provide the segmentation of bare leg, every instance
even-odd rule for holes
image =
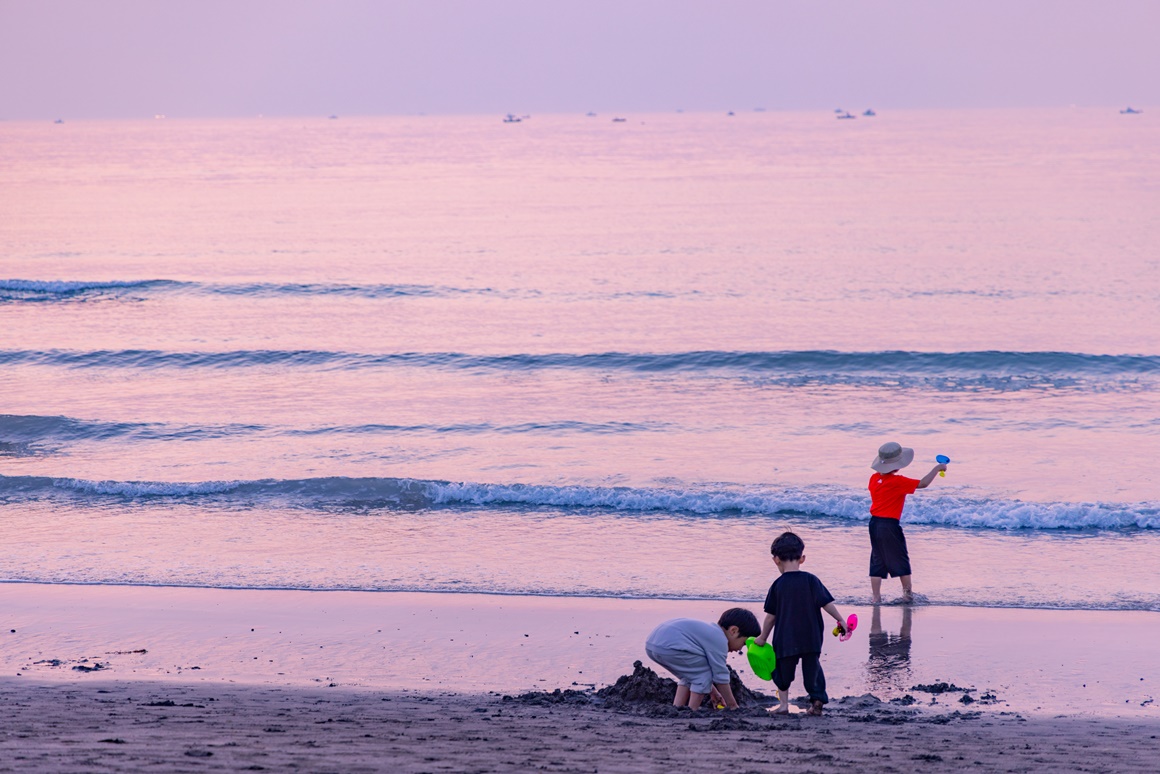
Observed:
[[[674,706],[680,707],[685,706],[689,703],[690,695],[690,690],[688,686],[682,685],[678,685],[674,702]]]
[[[911,602],[913,598],[912,589],[911,578],[910,574],[905,576],[901,576],[900,579],[903,591],[903,602]]]
[[[788,688],[784,690],[779,689],[778,692],[779,704],[778,708],[774,710],[775,714],[789,714],[790,710],[789,705],[789,692]]]
[[[689,691],[689,696],[688,705],[691,710],[698,710],[707,694]]]
[[[881,601],[881,578],[873,576],[870,578],[872,593],[872,604],[879,604]]]

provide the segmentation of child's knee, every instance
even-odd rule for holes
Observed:
[[[713,685],[710,672],[703,675],[692,676],[689,680],[689,689],[693,692],[703,694],[710,694]]]

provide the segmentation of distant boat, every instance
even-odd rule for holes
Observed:
[[[504,123],[515,123],[520,122],[523,120],[522,118],[509,113],[505,117],[503,120]]]
[[[328,119],[333,120],[337,119],[339,117],[337,116],[338,115],[332,114],[328,116]]]
[[[1125,109],[1118,111],[1122,114],[1140,114],[1144,111],[1136,109],[1129,106]]]
[[[841,120],[842,119],[856,119],[856,116],[848,112],[843,112],[835,117]]]
[[[594,112],[590,111],[585,115],[588,117],[595,117],[598,115]]]
[[[626,118],[620,117],[614,117],[611,122],[626,122],[627,120]]]
[[[54,124],[63,124],[64,122],[64,120],[60,118],[56,119],[55,118]]]
[[[729,116],[731,117],[735,115],[734,111],[728,111],[727,116]]]
[[[866,109],[862,114],[863,116],[868,117],[873,117],[877,115],[873,109]]]

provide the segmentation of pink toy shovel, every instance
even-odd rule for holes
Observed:
[[[858,619],[856,614],[851,614],[847,619],[845,627],[846,630],[844,634],[841,632],[841,628],[836,626],[832,632],[834,636],[839,636],[839,641],[844,642],[850,639],[857,626]]]

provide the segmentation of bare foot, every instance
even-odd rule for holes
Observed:
[[[790,714],[790,710],[788,705],[780,705],[772,711],[772,714],[785,715]]]

